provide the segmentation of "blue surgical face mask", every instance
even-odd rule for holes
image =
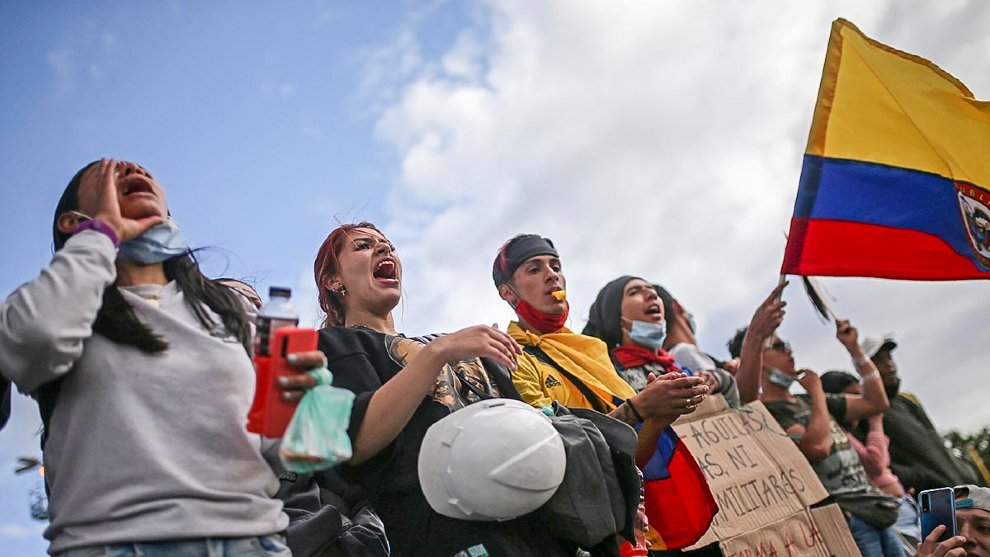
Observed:
[[[694,317],[692,313],[688,311],[687,316],[690,330],[692,334],[697,334],[697,325]]]
[[[632,325],[629,334],[630,338],[638,344],[657,350],[662,348],[664,339],[666,335],[666,322],[653,323],[641,321],[631,320]]]
[[[775,385],[782,387],[782,388],[787,389],[792,385],[795,380],[792,376],[786,374],[775,368],[769,368],[770,372],[769,381]]]
[[[183,255],[189,251],[189,247],[180,232],[178,223],[173,218],[168,218],[160,224],[150,229],[140,236],[120,245],[119,250],[119,257],[147,265],[159,263],[177,255]]]

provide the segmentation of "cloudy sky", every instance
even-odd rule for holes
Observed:
[[[512,316],[490,282],[491,259],[502,242],[518,232],[535,232],[553,238],[562,255],[572,306],[571,328],[582,329],[590,302],[605,281],[631,273],[662,283],[697,316],[702,349],[725,355],[725,341],[776,284],[831,21],[844,16],[873,38],[932,60],[967,84],[979,98],[990,99],[990,5],[982,0],[926,2],[789,2],[401,1],[389,4],[334,1],[193,3],[173,0],[142,3],[6,2],[0,9],[0,94],[3,101],[0,152],[3,191],[0,290],[6,294],[36,275],[50,257],[50,215],[65,184],[77,168],[104,155],[134,160],[149,168],[166,188],[171,209],[191,243],[202,248],[208,273],[246,278],[264,292],[271,285],[290,285],[307,324],[318,319],[311,269],[316,248],[336,222],[367,218],[379,224],[395,241],[405,265],[404,303],[398,314],[400,330],[412,333],[453,330],[481,322],[506,324]],[[980,282],[915,283],[868,279],[824,279],[839,312],[868,334],[895,333],[905,388],[917,392],[940,428],[971,430],[990,423],[986,366],[988,292]],[[18,395],[11,424],[0,435],[0,542],[13,556],[42,554],[41,525],[27,518],[27,493],[36,477],[11,475],[15,456],[37,453],[37,406]],[[829,326],[819,323],[798,284],[785,292],[790,311],[780,334],[793,343],[799,365],[822,371],[852,366]]]

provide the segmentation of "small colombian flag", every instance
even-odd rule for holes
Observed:
[[[866,37],[851,23],[840,18],[833,23],[781,273],[810,276],[859,276],[920,280],[945,280],[990,278],[990,103],[976,100],[966,86],[928,60],[894,49]]]

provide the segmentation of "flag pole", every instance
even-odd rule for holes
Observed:
[[[764,348],[769,348],[773,345],[772,341],[773,335],[771,334],[764,339]],[[786,275],[781,273],[778,283],[778,287],[786,281]],[[781,299],[782,295],[782,290],[777,296],[774,303],[779,303]],[[786,233],[785,236],[786,239]]]

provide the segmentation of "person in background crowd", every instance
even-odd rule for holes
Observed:
[[[252,286],[240,280],[231,278],[225,277],[214,279],[214,281],[233,290],[247,299],[249,303],[257,309],[260,309],[263,304],[261,297]]]
[[[70,181],[57,206],[52,227],[55,251],[51,264],[37,278],[21,286],[0,305],[0,370],[22,390],[38,399],[44,426],[42,441],[47,484],[50,489],[50,523],[45,532],[51,555],[66,557],[137,554],[152,557],[170,555],[235,557],[290,554],[280,535],[289,522],[274,496],[279,484],[244,425],[256,381],[250,354],[252,330],[247,307],[238,296],[204,277],[169,213],[164,191],[147,170],[134,163],[104,159],[83,167]]]
[[[762,402],[788,435],[792,436],[802,453],[806,456],[831,497],[847,515],[851,533],[864,557],[899,557],[905,555],[891,526],[897,520],[899,505],[892,497],[882,494],[870,481],[860,460],[838,422],[859,420],[887,409],[888,403],[876,368],[859,345],[857,330],[847,321],[838,319],[836,336],[849,352],[864,384],[863,395],[826,395],[818,376],[810,370],[798,370],[789,344],[773,334],[771,346],[763,349]],[[747,330],[741,328],[729,344],[732,357],[739,357]],[[795,396],[788,391],[794,381],[798,381],[808,394]]]
[[[910,495],[915,495],[921,491],[948,485],[979,484],[977,476],[968,465],[952,455],[927,414],[916,397],[900,390],[901,380],[891,352],[898,346],[892,337],[881,338],[866,338],[863,342],[863,349],[879,370],[890,405],[884,416],[883,425],[890,442],[891,468]],[[868,430],[862,425],[852,432],[861,442],[867,438]]]
[[[894,529],[901,535],[902,546],[907,554],[913,554],[920,539],[920,525],[917,505],[913,497],[905,492],[896,475],[890,470],[889,439],[884,433],[883,424],[883,414],[875,414],[866,418],[869,430],[865,444],[860,441],[849,432],[858,426],[860,422],[843,422],[847,437],[860,459],[871,480],[881,491],[897,499],[901,507]],[[841,394],[862,395],[862,386],[856,377],[848,373],[840,371],[829,371],[821,376],[823,390],[830,394]]]
[[[961,485],[955,487],[955,504],[958,535],[936,545],[937,540],[945,530],[944,526],[938,526],[918,547],[917,557],[990,557],[990,489],[973,485]]]
[[[389,557],[389,546],[384,525],[360,489],[343,481],[334,470],[305,473],[296,473],[286,470],[278,455],[280,439],[261,438],[261,448],[263,456],[279,479],[279,489],[275,497],[284,502],[284,511],[291,520],[285,532],[286,542],[295,557]],[[263,304],[260,296],[252,286],[240,280],[231,278],[216,278],[215,282],[230,288],[247,299],[252,306],[259,309]],[[322,355],[317,354],[312,358],[314,365],[322,365]],[[295,358],[312,356],[306,353],[297,353]]]
[[[547,534],[545,526],[533,513],[505,521],[474,521],[454,519],[437,513],[427,502],[416,470],[421,444],[429,427],[456,411],[481,400],[515,396],[507,368],[515,368],[519,349],[510,336],[494,327],[479,325],[446,335],[410,338],[396,332],[392,312],[401,298],[402,264],[391,242],[371,222],[340,226],[329,234],[319,250],[313,269],[321,307],[326,314],[318,348],[326,355],[336,386],[356,393],[348,430],[354,450],[350,460],[337,468],[342,476],[363,489],[384,521],[394,556],[453,556],[457,555],[570,556],[574,553]],[[301,378],[286,385],[291,388],[313,386],[312,378]]]
[[[692,313],[688,311],[662,286],[654,285],[662,304],[666,333],[662,348],[668,352],[681,367],[687,368],[702,376],[713,392],[722,393],[729,405],[736,406],[740,403],[734,377],[739,365],[738,359],[720,362],[697,346],[697,325]]]
[[[645,389],[649,375],[660,376],[670,372],[683,372],[678,361],[662,347],[666,345],[667,321],[665,317],[665,304],[661,300],[656,286],[638,277],[622,276],[610,282],[602,288],[590,309],[588,322],[582,333],[602,340],[609,349],[612,360],[619,374],[638,392]],[[719,367],[707,356],[698,351],[695,345],[680,344],[682,354],[691,354],[692,362],[701,365],[684,372],[700,376],[713,393],[722,394],[730,405],[738,405],[739,399],[734,376]]]

